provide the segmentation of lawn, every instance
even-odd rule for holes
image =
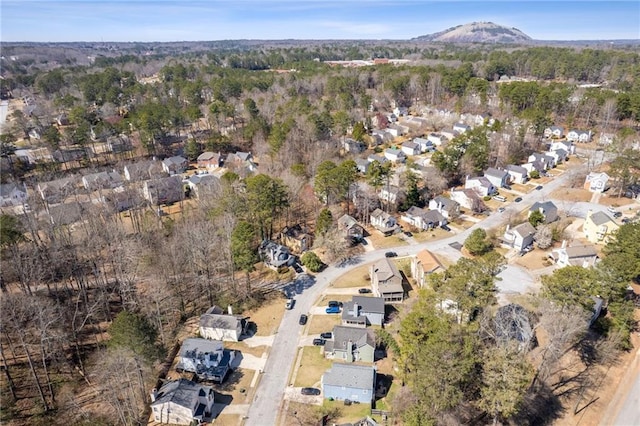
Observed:
[[[295,379],[294,384],[295,387],[315,387],[320,382],[322,375],[332,366],[332,361],[324,357],[320,347],[314,346],[307,346],[303,348],[303,353]]]
[[[369,231],[371,235],[368,238],[371,243],[375,249],[389,248],[399,246],[407,245],[407,242],[402,239],[397,235],[393,235],[386,237],[382,235],[379,231],[373,229]]]
[[[242,342],[224,342],[225,349],[232,349],[240,351],[240,352],[253,355],[260,358],[265,351],[267,347],[263,345],[261,346],[256,346],[252,347]]]
[[[527,193],[534,189],[528,185],[520,184],[513,184],[511,185],[510,185],[513,191],[516,191],[522,193]]]
[[[559,188],[551,193],[549,197],[566,201],[571,201],[575,202],[582,201],[590,201],[592,197],[592,193],[585,189],[575,188]]]
[[[308,327],[307,333],[310,335],[317,334],[324,332],[328,332],[332,331],[333,327],[341,323],[341,315],[312,315],[310,323]]]
[[[344,404],[344,401],[330,401],[325,399],[322,406],[328,409],[339,408],[339,417],[333,422],[336,424],[350,423],[361,419],[371,414],[371,405],[367,403],[352,404],[348,406]]]
[[[335,288],[366,287],[370,287],[369,265],[365,265],[357,267],[348,273],[341,276],[330,285]]]
[[[256,335],[261,336],[266,336],[274,334],[278,328],[285,310],[285,302],[284,298],[277,298],[265,302],[263,305],[256,309],[245,312],[244,315],[249,321],[254,322],[257,326],[257,330]]]
[[[428,231],[424,231],[417,233],[413,233],[413,239],[420,243],[432,240],[435,240],[451,236],[450,233],[440,228],[439,228]]]

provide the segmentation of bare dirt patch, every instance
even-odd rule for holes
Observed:
[[[518,256],[515,262],[516,264],[525,268],[528,270],[536,270],[544,268],[553,265],[549,260],[545,251],[539,249],[535,249],[528,253],[523,256]]]

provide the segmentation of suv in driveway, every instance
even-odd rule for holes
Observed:
[[[338,306],[330,306],[326,308],[325,311],[327,314],[331,314],[340,313],[340,307]]]
[[[308,317],[307,315],[303,314],[301,316],[300,314],[299,323],[301,325],[305,325],[307,323]]]
[[[301,394],[304,395],[320,395],[320,393],[321,393],[319,389],[310,387],[305,387],[301,389]]]
[[[318,346],[324,346],[326,342],[324,339],[320,338],[317,338],[313,339],[313,345]]]
[[[331,339],[332,337],[332,332],[324,332],[320,334],[320,337],[324,339]]]
[[[397,253],[395,252],[390,251],[385,253],[385,257],[389,258],[396,257],[397,257]]]

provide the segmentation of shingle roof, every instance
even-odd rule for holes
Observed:
[[[513,228],[513,232],[518,234],[523,238],[525,238],[535,233],[535,229],[529,222],[525,222]]]
[[[430,272],[443,267],[442,265],[432,252],[426,249],[419,252],[416,256],[417,260],[421,264],[424,271]]]
[[[357,303],[361,307],[363,311],[371,313],[377,313],[384,314],[385,310],[384,305],[384,298],[379,297],[352,296],[352,302]]]
[[[241,319],[231,315],[219,314],[206,313],[200,316],[200,327],[209,328],[223,329],[228,330],[236,330]]]
[[[590,216],[590,220],[596,225],[598,226],[609,222],[613,222],[613,219],[610,217],[605,213],[601,211],[594,213]]]
[[[336,386],[372,390],[374,386],[375,378],[376,373],[374,367],[348,364],[333,363],[331,369],[324,373],[322,381],[324,385]]]
[[[500,178],[502,178],[509,173],[505,172],[507,171],[497,169],[492,167],[489,167],[484,173],[485,176],[489,175],[490,176]]]
[[[572,246],[565,249],[569,259],[585,257],[590,257],[597,256],[597,251],[595,247],[591,245],[579,245],[575,246]]]
[[[333,349],[346,349],[349,341],[353,342],[358,348],[368,345],[375,347],[375,339],[373,335],[373,331],[370,329],[356,327],[340,326],[334,326],[332,333],[333,339]]]
[[[196,383],[186,379],[180,379],[175,381],[167,382],[161,387],[155,401],[150,404],[153,406],[171,402],[180,406],[187,407],[190,411],[194,408],[199,396],[206,396],[210,388]]]

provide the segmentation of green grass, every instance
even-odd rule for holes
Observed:
[[[333,422],[337,424],[344,423],[350,423],[361,419],[371,414],[371,404],[365,403],[353,404],[349,406],[344,405],[344,401],[330,401],[325,399],[322,406],[328,409],[338,408],[340,413],[339,417]]]
[[[294,384],[295,387],[315,387],[319,383],[322,376],[332,365],[332,361],[325,358],[319,347],[315,346],[307,346],[303,348],[303,353],[297,373]]]

